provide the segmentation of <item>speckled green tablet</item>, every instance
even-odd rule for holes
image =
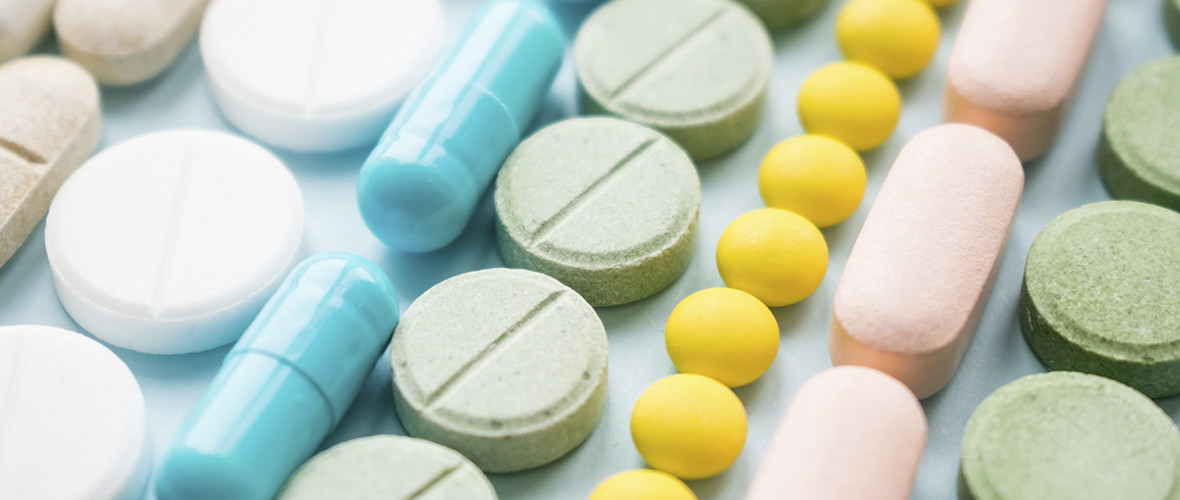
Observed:
[[[969,420],[962,441],[959,498],[982,500],[1170,500],[1180,498],[1180,435],[1170,417],[1145,396],[1122,384],[1097,376],[1073,372],[1053,372],[1028,376],[1003,386],[981,403]]]
[[[1039,357],[1051,368],[1093,373],[1121,381],[1154,398],[1180,393],[1180,213],[1140,202],[1115,201],[1090,204],[1067,212],[1048,224],[1034,240],[1026,261],[1020,320],[1027,341]]]
[[[1100,150],[1100,174],[1107,188],[1115,198],[1141,200],[1180,211],[1180,139],[1180,84],[1180,57],[1171,57],[1150,62],[1124,77],[1110,97],[1106,106],[1103,125],[1103,138]]]
[[[811,18],[820,12],[828,4],[830,0],[740,0],[749,7],[760,17],[770,30],[778,30],[786,28]]]
[[[337,445],[314,456],[292,475],[277,500],[365,499],[400,500],[436,500],[451,499],[474,500],[496,500],[497,496],[493,486],[476,466],[457,452],[425,440],[395,435],[376,435],[351,440]]]
[[[537,271],[553,277],[575,290],[594,306],[616,305],[644,298],[666,287],[685,271],[694,253],[701,191],[697,172],[691,160],[676,144],[652,129],[612,117],[575,118],[546,127],[522,143],[505,162],[499,175],[495,195],[498,246],[507,265]]]
[[[408,434],[454,448],[487,472],[512,472],[544,465],[571,451],[591,433],[601,416],[607,393],[607,340],[604,327],[592,307],[577,294],[554,279],[532,271],[500,268],[466,273],[438,283],[411,304],[396,329],[390,346],[395,409]]]
[[[601,6],[585,21],[575,41],[574,58],[581,85],[583,111],[588,114],[609,113],[659,129],[680,144],[697,161],[727,152],[751,137],[762,116],[773,60],[771,41],[761,21],[744,6],[731,0],[614,0]]]

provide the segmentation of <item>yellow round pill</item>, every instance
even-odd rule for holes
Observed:
[[[836,36],[841,51],[846,58],[875,66],[893,78],[907,78],[921,71],[933,59],[939,42],[940,26],[939,18],[930,4],[923,0],[851,0],[840,12],[836,22]]]
[[[855,211],[861,202],[866,186],[866,176],[864,164],[857,153],[845,144],[825,136],[805,135],[786,140],[774,147],[765,157],[760,167],[758,180],[761,196],[767,206],[791,211],[803,216],[819,227],[828,227],[843,221]]]
[[[716,258],[719,272],[726,285],[749,293],[771,307],[783,306],[799,302],[815,291],[823,281],[828,262],[828,253],[823,234],[809,221],[796,213],[774,208],[767,208],[749,212],[732,221],[720,237],[716,252]]]
[[[638,451],[649,466],[684,479],[700,479],[718,474],[734,462],[744,446],[747,430],[746,414],[741,402],[731,390],[716,380],[696,374],[676,374],[656,381],[641,393],[633,409],[631,420],[631,434]]]
[[[803,127],[808,133],[826,135],[842,141],[859,151],[869,150],[883,143],[892,133],[900,117],[901,101],[899,91],[891,79],[879,70],[871,66],[854,62],[839,62],[820,68],[805,80],[799,93],[797,103],[799,117]]]
[[[665,340],[669,357],[680,372],[700,374],[714,379],[730,387],[738,387],[754,381],[770,367],[776,356],[779,344],[779,330],[775,317],[763,303],[748,293],[730,288],[710,288],[693,293],[680,302],[671,313],[665,329]]]
[[[676,477],[664,472],[648,469],[636,469],[621,472],[611,476],[599,483],[589,496],[587,500],[697,500],[696,496],[691,489]]]

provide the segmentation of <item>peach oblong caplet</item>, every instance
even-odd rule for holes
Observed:
[[[907,500],[910,496],[927,437],[927,422],[922,408],[912,393],[894,378],[870,368],[845,366],[828,369],[812,377],[799,389],[785,412],[747,493],[746,500],[796,499],[819,500],[871,499],[888,500]]]
[[[993,285],[1008,231],[1017,209],[1023,185],[1023,169],[1016,155],[1004,140],[980,128],[961,124],[946,124],[929,129],[915,136],[904,146],[882,186],[850,254],[835,295],[830,332],[830,353],[833,364],[869,366],[891,375],[907,385],[918,398],[926,398],[944,387],[955,371],[977,325]]]
[[[1050,147],[1057,134],[1105,10],[1107,0],[973,0],[968,7],[954,44],[945,81],[944,121],[969,123],[989,130],[1007,141],[1023,162],[1037,157]]]

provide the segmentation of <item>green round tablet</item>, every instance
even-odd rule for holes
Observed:
[[[981,403],[969,420],[962,441],[960,497],[981,500],[1159,500],[1180,498],[1180,488],[1176,480],[1180,471],[1180,435],[1170,417],[1145,396],[1126,386],[1102,377],[1074,372],[1054,372],[1024,377],[1000,388]]]
[[[1180,137],[1180,73],[1180,57],[1171,57],[1148,63],[1123,78],[1111,96],[1106,106],[1103,127],[1103,138],[1100,151],[1100,173],[1105,184],[1114,198],[1141,200],[1180,211]],[[1172,4],[1179,0],[1168,0]]]
[[[770,30],[778,30],[789,27],[806,20],[816,15],[828,4],[830,0],[740,0],[753,10],[763,21]]]
[[[602,5],[585,21],[574,43],[574,58],[582,92],[582,110],[587,114],[613,114],[660,130],[680,144],[696,160],[708,159],[737,147],[752,135],[762,117],[773,61],[772,43],[764,25],[748,8],[731,0],[614,0]]]
[[[1048,224],[1034,240],[1026,261],[1019,322],[1032,349],[1050,368],[1088,372],[1119,380],[1154,398],[1180,393],[1180,214],[1160,207],[1132,201],[1112,201],[1087,205],[1067,212]]]

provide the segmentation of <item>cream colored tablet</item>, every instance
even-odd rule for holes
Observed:
[[[6,262],[21,245],[49,208],[50,202],[65,178],[94,151],[100,139],[101,121],[98,90],[94,81],[82,68],[62,58],[41,56],[16,60],[0,66],[0,267]]]
[[[1057,134],[1102,18],[1107,0],[974,0],[969,5],[956,39],[948,67],[944,107],[944,121],[969,123],[985,128],[1009,142],[1022,161],[1037,157],[1050,147]]]
[[[879,371],[862,367],[835,367],[815,375],[802,386],[791,401],[774,435],[747,493],[746,500],[772,500],[785,499],[834,500],[859,499],[896,500],[909,499],[926,440],[927,424],[922,407],[905,385]]]
[[[55,0],[0,0],[0,62],[28,53],[44,36],[48,30],[51,11]]]
[[[123,85],[138,83],[158,75],[172,63],[194,35],[208,0],[58,0],[52,16],[62,52],[88,69],[102,84]]]
[[[830,340],[830,355],[835,365],[853,364],[876,368],[904,382],[920,399],[934,394],[951,379],[968,344],[990,294],[1010,224],[1014,217],[1023,186],[1023,169],[1018,159],[1006,142],[986,131],[970,125],[951,124],[934,127],[915,136],[902,150],[884,182],[850,254],[835,295]]]

